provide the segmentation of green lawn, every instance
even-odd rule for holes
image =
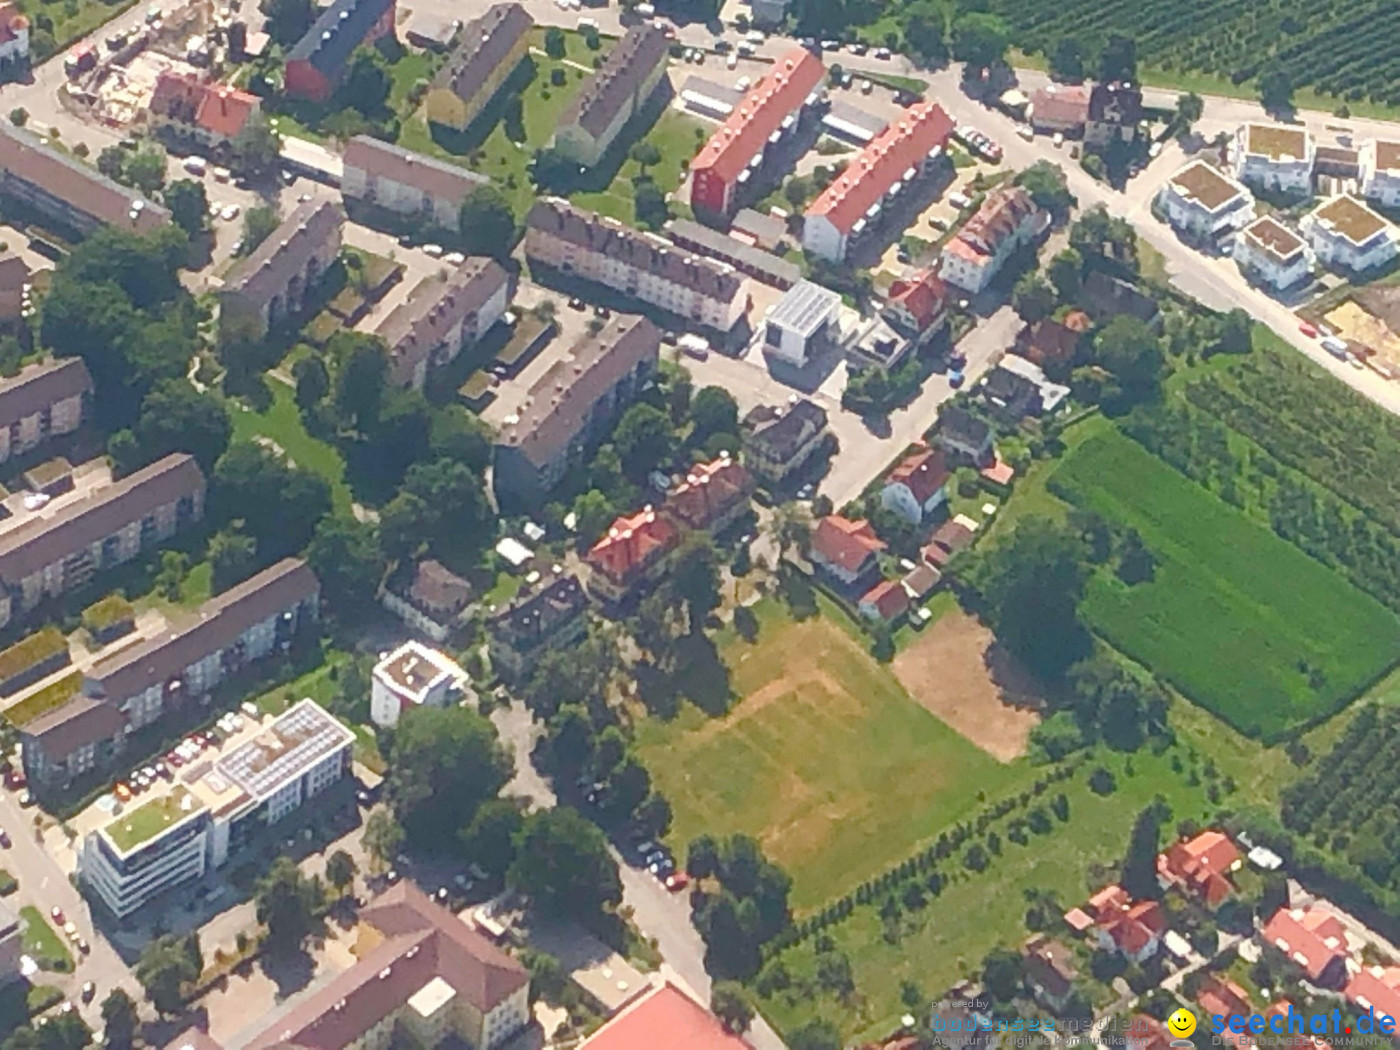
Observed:
[[[22,944],[24,953],[32,957],[41,968],[49,971],[72,972],[73,958],[66,943],[35,906],[29,905],[20,909],[19,913],[22,929]]]
[[[1117,647],[1172,682],[1184,694],[1247,733],[1271,739],[1327,716],[1362,691],[1400,659],[1400,621],[1380,604],[1261,525],[1193,483],[1114,429],[1105,429],[1069,454],[1052,476],[1074,502],[1140,534],[1158,560],[1154,580],[1130,587],[1105,570],[1092,580],[1083,609],[1089,623]]]
[[[701,122],[674,109],[667,108],[640,141],[650,142],[658,148],[662,161],[648,171],[662,194],[671,194],[681,185],[687,164],[703,143],[708,129]],[[629,156],[623,163],[609,186],[601,192],[573,194],[571,199],[577,204],[631,224],[636,223],[632,179],[641,172],[641,166]]]
[[[70,5],[39,0],[19,0],[19,9],[31,19],[31,45],[35,46],[34,35],[43,26],[38,20],[45,17],[53,21],[52,35],[55,43],[53,54],[57,55],[74,42],[88,35],[133,6],[136,0],[114,0],[110,3],[99,0],[81,0]],[[39,64],[49,56],[42,53],[42,49],[36,47],[33,56],[34,64]]]
[[[291,681],[275,687],[251,700],[259,709],[267,714],[280,715],[294,703],[305,698],[311,698],[324,707],[339,689],[337,678],[340,671],[349,660],[344,652],[331,651],[326,654],[326,660],[322,665]]]
[[[752,645],[731,634],[721,635],[718,646],[737,700],[725,716],[713,719],[686,703],[675,720],[644,719],[636,730],[640,754],[675,812],[670,840],[679,851],[698,833],[751,833],[794,878],[792,902],[798,912],[818,906],[908,856],[916,846],[981,806],[978,794],[993,797],[1013,791],[1035,774],[1025,761],[1002,766],[911,700],[887,668],[873,660],[857,638],[836,621],[844,615],[823,598],[820,616],[795,622],[778,602],[765,601],[756,608],[761,628]]]
[[[117,847],[125,853],[145,843],[193,812],[198,807],[195,797],[178,785],[168,793],[151,799],[131,809],[107,826],[107,833]]]
[[[330,484],[337,509],[348,509],[351,502],[350,490],[345,482],[345,464],[340,452],[331,445],[310,435],[305,428],[291,388],[276,380],[268,380],[267,385],[271,395],[271,403],[264,412],[255,412],[239,402],[231,405],[235,440],[251,440],[261,437],[274,441],[295,462],[324,476]]]

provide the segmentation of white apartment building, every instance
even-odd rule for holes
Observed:
[[[1384,265],[1393,260],[1400,249],[1396,228],[1383,217],[1353,197],[1344,194],[1326,202],[1301,219],[1300,227],[1321,264],[1354,272],[1364,272]]]
[[[1232,255],[1241,270],[1277,291],[1299,284],[1312,274],[1313,256],[1307,244],[1297,235],[1271,216],[1263,216],[1244,228],[1236,237]]]
[[[458,229],[460,208],[465,199],[491,180],[475,172],[361,134],[345,145],[341,192],[346,201],[378,207],[405,217],[420,219],[434,226],[453,231]]]
[[[1202,160],[1195,160],[1173,175],[1159,192],[1158,203],[1172,226],[1181,233],[1204,240],[1230,234],[1248,224],[1253,217],[1253,196],[1247,188]]]
[[[610,218],[577,208],[558,197],[538,199],[528,215],[525,242],[526,256],[532,265],[540,265],[602,284],[702,326],[727,333],[737,325],[748,307],[747,279],[730,265],[693,254],[662,238],[630,228]]]
[[[445,707],[457,701],[463,696],[467,677],[460,667],[446,655],[412,639],[380,660],[373,669],[371,687],[371,718],[375,724],[386,728],[396,726],[404,711],[420,706]]]
[[[1315,154],[1315,143],[1312,134],[1302,127],[1248,123],[1238,129],[1230,147],[1230,165],[1236,179],[1258,189],[1288,194],[1309,195],[1312,190],[1312,177]]]
[[[198,775],[185,774],[174,784],[157,783],[149,797],[131,803],[100,828],[87,834],[78,853],[77,873],[84,889],[118,918],[129,915],[159,895],[225,864],[258,830],[278,821],[340,780],[350,768],[355,735],[311,700],[306,698],[281,715],[265,722],[250,718]]]
[[[1360,151],[1360,191],[1363,196],[1380,206],[1392,208],[1400,207],[1400,141],[1372,139],[1364,143]]]

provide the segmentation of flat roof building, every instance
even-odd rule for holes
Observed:
[[[839,294],[814,282],[803,280],[793,286],[771,309],[764,321],[764,352],[785,364],[797,368],[805,367],[812,355],[837,338],[837,317],[842,302]]]
[[[1315,144],[1312,134],[1302,127],[1248,123],[1240,127],[1230,145],[1230,162],[1233,173],[1239,181],[1264,190],[1294,194],[1311,194]]]
[[[1233,258],[1241,269],[1278,291],[1300,282],[1310,275],[1313,261],[1312,252],[1302,238],[1271,216],[1261,216],[1239,232],[1234,243]]]
[[[468,677],[447,655],[411,639],[379,661],[371,672],[371,718],[377,726],[394,727],[405,711],[421,706],[446,707],[462,697]]]
[[[1249,222],[1253,215],[1253,196],[1247,188],[1203,160],[1196,160],[1184,167],[1170,178],[1159,193],[1158,201],[1174,228],[1193,237],[1208,238],[1233,232]]]
[[[1362,272],[1380,267],[1390,262],[1400,250],[1400,244],[1395,227],[1382,216],[1351,195],[1341,195],[1328,200],[1303,218],[1300,227],[1320,263],[1354,272]]]
[[[1361,195],[1383,207],[1400,207],[1400,140],[1368,139],[1361,147],[1359,159],[1359,179]]]

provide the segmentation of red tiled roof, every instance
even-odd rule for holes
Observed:
[[[1160,874],[1202,897],[1212,907],[1224,900],[1234,890],[1228,874],[1241,859],[1240,852],[1228,836],[1219,831],[1208,830],[1187,841],[1176,843],[1158,857],[1157,866]]]
[[[951,298],[947,284],[938,276],[935,268],[927,268],[909,279],[900,278],[891,285],[888,296],[890,303],[899,303],[917,323],[920,331],[927,331],[946,311],[948,302]]]
[[[199,126],[217,135],[231,139],[237,136],[250,118],[260,108],[260,101],[257,96],[222,84],[208,85],[196,119]]]
[[[1125,1038],[1125,1043],[1129,1050],[1167,1050],[1172,1044],[1172,1037],[1164,1023],[1144,1014],[1139,1014],[1132,1018],[1128,1032]]]
[[[730,1034],[710,1012],[668,982],[632,1002],[583,1043],[579,1050],[687,1050],[751,1050],[749,1044],[737,1036]]]
[[[1320,908],[1290,910],[1284,906],[1276,912],[1264,928],[1264,939],[1287,955],[1314,980],[1319,979],[1327,969],[1339,960],[1345,960],[1348,953],[1344,927],[1336,916]]]
[[[1400,967],[1388,967],[1372,966],[1364,968],[1354,975],[1345,987],[1346,999],[1364,1008],[1370,1007],[1377,1016],[1386,1015],[1400,1020]]]
[[[0,44],[8,43],[17,38],[20,32],[28,28],[28,20],[13,3],[0,4]]]
[[[904,484],[922,508],[949,480],[950,472],[947,467],[943,450],[925,448],[908,456],[890,472],[887,484]]]
[[[992,191],[984,200],[976,214],[967,222],[954,240],[947,246],[947,250],[976,262],[994,255],[1005,240],[1013,234],[1037,208],[1029,195],[1022,187],[1004,187]]]
[[[615,581],[623,582],[644,569],[676,546],[680,538],[679,530],[667,517],[657,514],[652,507],[648,506],[635,515],[618,517],[605,535],[585,554],[585,560],[592,568]]]
[[[1103,930],[1124,953],[1137,954],[1153,939],[1167,929],[1166,917],[1159,903],[1153,900],[1135,901],[1122,886],[1114,884],[1102,889],[1089,900],[1087,910],[1094,918],[1095,924]]]
[[[1330,1043],[1318,1036],[1291,1031],[1280,1033],[1274,1032],[1270,1027],[1269,1031],[1271,1045],[1280,1045],[1293,1047],[1299,1050],[1332,1050]],[[1294,1003],[1286,999],[1280,999],[1267,1007],[1263,1014],[1267,1027],[1274,1017],[1281,1017],[1285,1026],[1287,1025],[1287,1017],[1290,1007],[1297,1009]]]
[[[713,461],[692,467],[683,482],[668,495],[665,506],[666,510],[691,528],[704,528],[734,508],[738,502],[745,499],[752,488],[752,481],[748,472],[736,461],[726,454]]]
[[[1254,1007],[1247,992],[1236,981],[1223,977],[1215,977],[1201,989],[1197,997],[1207,1016],[1221,1015],[1227,1017],[1236,1015],[1247,1017],[1254,1013]]]
[[[904,116],[890,124],[883,133],[872,140],[806,211],[806,219],[822,215],[843,233],[848,233],[909,169],[916,168],[935,150],[945,146],[953,130],[953,121],[939,105],[927,101],[911,107]]]
[[[1065,324],[1045,317],[1029,328],[1020,352],[1025,358],[1042,367],[1069,361],[1073,358],[1081,332]]]
[[[901,583],[895,580],[883,580],[868,591],[860,598],[859,605],[863,607],[870,606],[878,613],[881,619],[888,621],[908,611],[910,604],[909,596]]]
[[[829,563],[836,565],[849,572],[856,572],[864,565],[868,557],[885,549],[886,545],[878,537],[866,520],[851,521],[838,515],[830,515],[821,519],[814,530],[811,542],[811,551]]]
[[[1084,124],[1089,116],[1090,88],[1086,85],[1051,85],[1033,92],[1031,99],[1033,121],[1058,124]]]
[[[770,70],[750,91],[694,158],[690,170],[710,169],[727,182],[735,180],[791,112],[796,111],[825,75],[825,68],[819,59],[804,48],[796,47],[779,57]]]

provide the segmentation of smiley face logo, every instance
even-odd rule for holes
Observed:
[[[1185,1039],[1193,1033],[1196,1027],[1196,1019],[1190,1011],[1183,1008],[1175,1011],[1167,1020],[1168,1028],[1175,1037]]]

